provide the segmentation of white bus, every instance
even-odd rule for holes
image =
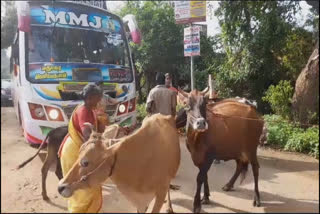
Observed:
[[[27,142],[31,144],[40,144],[50,130],[67,124],[73,110],[81,101],[62,100],[60,92],[80,92],[88,82],[103,81],[103,91],[113,97],[122,102],[115,106],[109,106],[107,113],[111,121],[118,123],[122,126],[134,125],[136,121],[135,73],[127,37],[131,33],[131,39],[136,43],[140,43],[140,35],[135,20],[131,15],[126,18],[126,27],[120,18],[106,10],[105,3],[92,5],[92,1],[17,1],[18,15],[18,28],[12,47],[10,62],[13,82],[12,94],[15,111]],[[125,29],[131,29],[127,34]]]

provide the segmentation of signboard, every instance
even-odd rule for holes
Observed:
[[[121,29],[120,20],[116,19],[102,11],[96,10],[89,10],[85,7],[79,7],[76,5],[68,5],[56,3],[53,8],[53,6],[49,4],[40,4],[35,3],[30,6],[30,13],[31,25],[36,26],[45,26],[69,28],[75,28],[89,30],[93,30],[108,33],[116,33],[121,37]]]
[[[200,55],[200,34],[201,26],[194,26],[190,27],[184,28],[184,56],[196,56]]]
[[[198,1],[192,0],[194,1],[175,1],[175,19],[177,24],[185,24],[189,23],[196,22],[206,21],[206,1]]]

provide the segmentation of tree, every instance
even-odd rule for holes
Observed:
[[[270,111],[270,106],[261,100],[267,88],[271,85],[276,85],[281,79],[291,79],[294,86],[295,77],[298,71],[312,50],[312,44],[305,42],[311,40],[312,33],[308,32],[303,29],[298,29],[294,17],[295,13],[300,9],[298,2],[290,1],[222,1],[216,13],[222,30],[221,36],[224,50],[226,54],[226,60],[220,67],[217,77],[220,94],[228,97],[233,96],[243,96],[257,100],[260,111],[266,113]]]
[[[1,1],[1,5],[2,9],[4,6],[6,9],[5,15],[3,16],[1,16],[1,49],[4,49],[9,47],[13,41],[13,39],[17,29],[17,12],[14,1]]]
[[[184,61],[183,50],[183,26],[175,24],[174,11],[171,5],[165,2],[160,1],[144,2],[143,3],[139,1],[135,2],[128,1],[124,8],[120,11],[119,15],[123,16],[127,14],[133,14],[135,15],[142,34],[142,43],[139,45],[131,44],[132,50],[135,57],[136,66],[138,71],[138,85],[137,89],[139,92],[140,102],[144,99],[146,94],[155,84],[155,76],[156,72],[171,73],[175,80],[179,79],[180,72],[183,68]],[[142,88],[147,90],[143,93]]]

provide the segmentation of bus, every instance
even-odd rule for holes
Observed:
[[[136,108],[135,73],[133,62],[129,46],[129,41],[139,44],[141,39],[135,17],[129,14],[124,21],[115,15],[106,10],[105,1],[100,4],[92,3],[100,1],[17,1],[18,27],[11,49],[10,67],[13,85],[12,90],[12,97],[16,114],[26,141],[31,144],[40,144],[51,129],[67,125],[74,108],[83,101],[75,100],[64,100],[60,92],[80,92],[86,84],[92,82],[103,81],[102,91],[121,102],[114,106],[108,106],[106,113],[108,114],[111,122],[126,127],[134,125],[136,121]]]

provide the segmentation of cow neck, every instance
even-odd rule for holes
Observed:
[[[196,142],[199,137],[199,135],[202,133],[194,131],[192,127],[190,126],[187,131],[187,137],[188,141],[195,142]]]

